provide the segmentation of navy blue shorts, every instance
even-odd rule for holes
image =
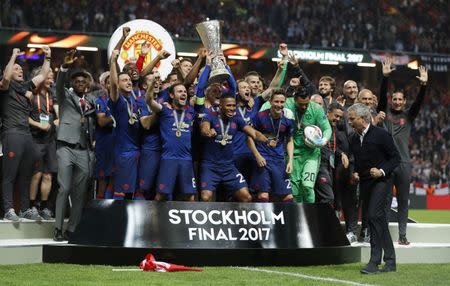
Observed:
[[[216,191],[219,184],[223,185],[226,191],[230,192],[234,192],[238,191],[243,188],[247,188],[247,184],[245,179],[243,175],[239,172],[232,162],[228,164],[218,164],[204,163],[202,162],[200,167],[201,173],[200,177],[201,181],[200,186],[200,190]]]
[[[96,160],[95,165],[95,178],[100,179],[104,179],[113,175],[114,156],[112,156],[111,152],[113,151],[112,148],[103,149],[101,148],[96,148],[95,153]]]
[[[157,181],[157,192],[168,195],[174,193],[174,189],[176,185],[179,187],[179,193],[184,194],[196,194],[196,186],[195,179],[193,171],[193,164],[191,160],[169,160],[161,159],[160,163],[158,176]]]
[[[141,150],[139,161],[138,174],[138,183],[141,190],[147,191],[154,188],[155,183],[157,176],[159,168],[160,158],[160,151]]]
[[[256,167],[256,162],[254,157],[253,154],[249,153],[250,154],[236,154],[233,156],[233,160],[235,165],[237,169],[244,177],[244,178],[247,182],[251,182],[251,177]]]
[[[114,178],[114,191],[118,193],[134,193],[136,189],[137,176],[138,172],[139,151],[128,151],[130,152],[117,153],[115,157],[115,168],[116,170]]]
[[[284,160],[266,160],[266,164],[267,163],[265,167],[257,167],[254,172],[252,178],[252,182],[251,184],[255,191],[259,193],[262,192],[267,192],[274,195],[278,195],[282,196],[287,195],[292,193],[291,183],[288,176],[285,171],[286,167]]]

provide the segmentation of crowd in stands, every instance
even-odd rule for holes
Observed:
[[[118,0],[99,0],[95,1],[79,0],[37,0],[5,0],[0,3],[0,27],[35,28],[54,30],[109,33],[122,23],[139,18],[152,20],[162,25],[173,35],[182,38],[198,39],[194,25],[208,18],[224,20],[223,32],[225,40],[251,45],[255,44],[276,45],[282,40],[289,44],[306,47],[372,49],[418,52],[450,53],[449,26],[449,3],[445,0],[430,1],[408,0],[380,0],[376,1],[334,0],[226,0],[219,1],[203,0],[192,2],[185,0],[156,1]],[[76,15],[71,18],[66,15]]]

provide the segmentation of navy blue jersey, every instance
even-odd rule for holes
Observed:
[[[151,151],[161,151],[161,141],[160,136],[159,125],[155,125],[148,130],[143,129],[141,135],[141,149]],[[144,116],[148,116],[152,114],[152,112],[147,104],[144,96],[138,97],[136,103],[138,107],[138,115],[139,119]]]
[[[208,114],[202,119],[210,123],[211,128],[214,128],[217,134],[214,138],[205,138],[203,148],[202,162],[219,163],[231,163],[233,159],[233,143],[236,135],[238,131],[243,132],[242,130],[246,125],[245,121],[240,116],[236,115],[228,120],[228,122],[223,121],[223,131],[225,132],[228,127],[227,135],[224,141],[223,141],[222,130],[219,118],[220,114],[219,116],[217,113]],[[222,145],[222,141],[224,144],[226,145]]]
[[[195,111],[192,107],[187,105],[181,110],[175,110],[162,105],[162,109],[159,114],[160,126],[160,132],[162,143],[162,159],[192,160],[191,151],[191,140],[192,128],[195,115]],[[181,128],[177,128],[176,123],[177,119]],[[176,120],[174,116],[174,110],[177,118]],[[183,116],[183,111],[184,113],[184,119]]]
[[[126,96],[120,95],[116,103],[112,102],[112,113],[116,121],[115,140],[116,152],[122,153],[129,151],[138,151],[140,147],[139,144],[139,130],[138,111],[138,107],[136,101],[133,96]],[[134,121],[131,125],[130,117]],[[132,113],[131,115],[128,113]]]
[[[266,143],[256,142],[257,149],[262,156],[266,159],[284,159],[285,155],[285,145],[289,139],[292,135],[293,131],[293,121],[284,115],[278,119],[273,119],[270,114],[270,110],[266,110],[258,113],[252,120],[253,127],[257,130],[264,134],[269,139],[277,140],[277,144],[276,147],[268,147]]]
[[[246,123],[250,123],[252,118],[256,115],[264,102],[261,96],[259,96],[254,98],[254,104],[252,108],[237,106],[236,109],[236,115],[242,118]],[[246,143],[246,134],[240,131],[236,135],[233,141],[234,154],[246,154],[251,152]]]

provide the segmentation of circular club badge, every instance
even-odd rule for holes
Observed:
[[[122,37],[123,31],[123,27],[129,27],[130,31],[121,48],[120,54],[117,62],[122,70],[124,65],[130,62],[134,62],[138,59],[143,44],[145,44],[149,47],[149,51],[144,61],[144,67],[153,60],[162,49],[167,51],[171,54],[167,59],[160,61],[157,67],[162,79],[165,79],[172,69],[171,61],[175,59],[175,45],[170,35],[162,26],[155,22],[143,19],[138,19],[123,24],[116,29],[109,42],[108,49],[108,59],[111,55],[112,51]]]

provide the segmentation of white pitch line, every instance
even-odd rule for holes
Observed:
[[[122,268],[118,268],[120,269],[112,269],[113,272],[142,272],[143,270],[139,268],[128,269]]]
[[[332,282],[351,285],[364,286],[373,286],[375,285],[368,284],[364,284],[351,281],[335,279],[333,278],[327,278],[316,276],[302,274],[289,272],[276,271],[263,269],[247,267],[237,267],[235,268],[241,269],[258,272],[263,272],[273,274],[283,275],[288,276],[310,279],[322,281]]]

